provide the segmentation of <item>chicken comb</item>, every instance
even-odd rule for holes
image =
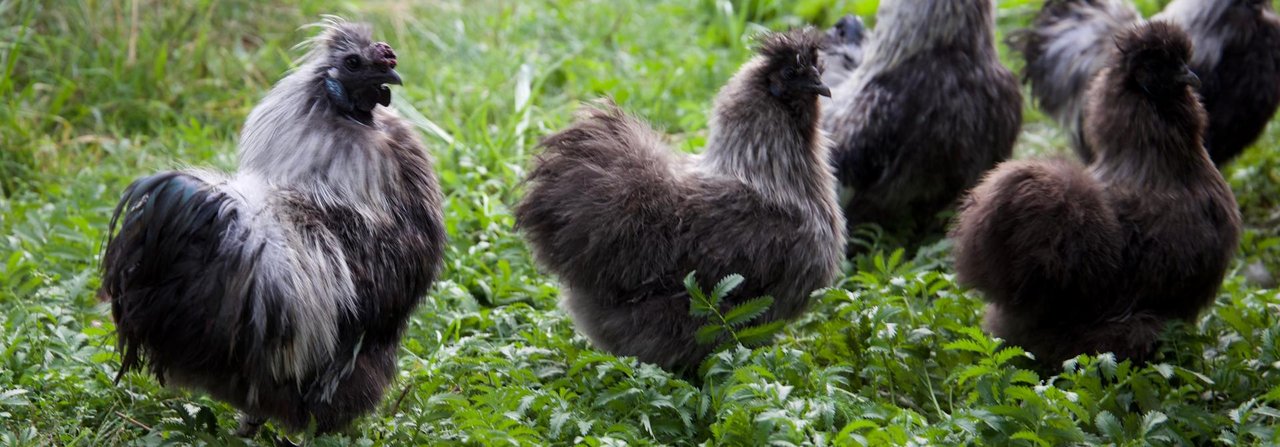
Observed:
[[[373,44],[374,57],[376,61],[384,63],[390,68],[395,68],[397,64],[397,57],[390,45],[384,42],[377,42]]]

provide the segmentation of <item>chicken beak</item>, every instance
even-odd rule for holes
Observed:
[[[402,80],[396,69],[387,67],[383,70],[375,70],[364,79],[370,85],[380,85],[387,84],[402,85]]]
[[[1177,80],[1182,83],[1190,86],[1197,89],[1201,88],[1201,80],[1195,73],[1191,71],[1189,67],[1184,67],[1184,72],[1180,75],[1179,75]]]
[[[382,74],[383,80],[382,82],[386,84],[402,85],[402,80],[398,73],[395,69],[391,68],[386,72]]]
[[[810,92],[824,97],[831,98],[831,91],[829,87],[828,87],[820,81],[815,81],[810,84],[802,86],[800,91]]]

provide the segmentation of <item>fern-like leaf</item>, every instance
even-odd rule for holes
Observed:
[[[741,285],[744,281],[743,275],[737,274],[732,274],[723,278],[713,289],[710,301],[713,306],[719,306],[723,299],[731,292]]]
[[[780,332],[786,325],[786,321],[774,321],[761,325],[748,327],[735,332],[737,338],[740,344],[750,347],[770,342],[776,334]]]
[[[696,271],[690,273],[684,278],[684,283],[687,293],[691,296],[690,305],[690,315],[700,317],[709,317],[713,315],[716,310],[713,304],[709,300],[698,284],[696,278]]]
[[[716,324],[710,324],[700,328],[695,334],[695,339],[697,343],[706,345],[715,343],[725,331],[724,327]]]
[[[774,301],[773,297],[764,296],[745,301],[736,306],[724,315],[726,324],[735,327],[739,327],[753,320],[763,314],[773,305]]]

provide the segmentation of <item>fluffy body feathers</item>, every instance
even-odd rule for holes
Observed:
[[[110,225],[120,230],[109,239],[104,252],[101,297],[111,303],[123,359],[121,374],[145,367],[163,383],[204,391],[245,411],[250,431],[265,418],[275,419],[291,430],[305,430],[313,420],[319,432],[335,431],[376,406],[394,373],[397,347],[409,315],[429,288],[439,270],[444,240],[439,190],[429,155],[407,123],[381,104],[386,82],[398,82],[390,47],[371,41],[369,27],[336,21],[328,24],[301,66],[277,84],[249,116],[240,141],[240,170],[230,175],[198,171],[166,172],[135,181],[124,194]],[[352,69],[351,55],[361,55],[363,65]],[[339,106],[331,86],[348,102]]]
[[[942,229],[936,215],[951,206],[960,194],[977,183],[982,174],[1010,156],[1021,126],[1022,98],[1015,78],[998,60],[994,43],[993,7],[990,0],[933,0],[882,3],[876,33],[865,61],[844,83],[834,88],[832,106],[824,112],[823,125],[835,142],[831,156],[840,182],[852,194],[843,204],[850,230],[861,224],[875,224],[915,242]]]
[[[1191,320],[1212,303],[1237,245],[1241,223],[1233,196],[1202,148],[1205,114],[1193,91],[1194,79],[1187,66],[1191,41],[1174,25],[1155,23],[1121,33],[1119,51],[1113,53],[1091,91],[1086,136],[1100,155],[1090,167],[1063,160],[1007,162],[996,169],[972,192],[953,229],[958,280],[981,291],[988,304],[985,324],[989,331],[1036,354],[1040,360],[1053,364],[1082,353],[1114,352],[1123,359],[1149,360],[1154,353],[1159,334],[1168,320]]]
[[[630,355],[676,371],[695,367],[713,348],[696,344],[693,333],[707,321],[689,316],[690,298],[680,280],[694,270],[705,287],[732,273],[743,274],[746,283],[725,301],[730,305],[765,294],[777,300],[760,321],[793,318],[805,310],[810,292],[830,284],[838,271],[843,224],[835,201],[834,180],[826,163],[827,142],[817,126],[820,79],[816,58],[821,37],[808,32],[795,31],[765,37],[758,52],[717,96],[707,148],[701,156],[691,156],[672,151],[654,130],[608,103],[584,110],[570,127],[546,138],[529,176],[527,193],[516,209],[517,222],[531,246],[536,260],[562,282],[563,305],[579,328],[598,348],[621,355]]]

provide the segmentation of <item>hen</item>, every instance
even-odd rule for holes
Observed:
[[[735,273],[745,276],[745,284],[724,301],[729,306],[764,294],[777,301],[757,322],[793,318],[805,310],[810,292],[829,285],[839,270],[843,223],[835,201],[834,180],[827,164],[827,142],[818,127],[819,95],[830,94],[822,82],[817,53],[824,37],[806,29],[763,37],[756,56],[745,64],[716,98],[706,151],[697,157],[671,150],[651,127],[608,104],[583,111],[574,125],[546,138],[527,181],[528,190],[516,209],[517,221],[541,266],[558,276],[563,286],[563,305],[579,328],[598,348],[687,373],[714,348],[696,343],[694,334],[707,321],[690,316],[690,298],[680,279],[693,270],[706,282]]]
[[[958,280],[981,291],[988,304],[985,325],[992,333],[1029,350],[1048,365],[1084,353],[1115,352],[1120,359],[1151,360],[1162,328],[1171,320],[1191,320],[1212,303],[1238,243],[1241,222],[1232,193],[1203,148],[1202,137],[1207,118],[1193,88],[1199,82],[1189,68],[1191,40],[1176,26],[1155,21],[1120,33],[1117,46],[1089,92],[1084,135],[1099,156],[1088,168],[1063,160],[1007,162],[996,169],[971,193],[953,231]]]
[[[824,111],[823,125],[835,142],[831,156],[839,181],[851,193],[843,205],[849,229],[865,224],[874,224],[912,244],[942,233],[944,221],[936,216],[951,207],[963,192],[975,185],[985,172],[1010,156],[1021,127],[1022,97],[1015,77],[999,62],[995,46],[992,0],[926,0],[882,2],[876,32],[866,59],[847,81],[833,89],[833,106]]]

